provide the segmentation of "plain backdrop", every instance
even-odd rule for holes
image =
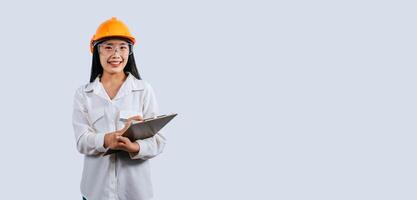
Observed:
[[[322,200],[417,199],[416,124],[417,117],[416,72],[417,13],[415,1],[392,0],[306,1],[231,0],[121,1],[16,1],[0,2],[1,71],[0,86],[1,153],[0,176],[1,199],[49,199],[72,200],[81,198],[79,187],[84,157],[76,150],[71,118],[73,96],[76,88],[89,81],[91,60],[88,44],[98,25],[113,16],[125,22],[137,39],[135,54],[140,74],[153,86],[162,114],[175,112],[179,114],[165,130],[168,142],[164,152],[152,160],[152,175],[156,200],[258,199],[263,200]]]

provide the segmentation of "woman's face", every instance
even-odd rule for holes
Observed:
[[[113,39],[105,41],[104,42],[98,45],[98,50],[99,54],[100,62],[103,68],[103,72],[111,74],[119,73],[123,72],[123,70],[127,63],[129,55],[130,49],[130,44],[127,42],[123,40],[116,39]]]

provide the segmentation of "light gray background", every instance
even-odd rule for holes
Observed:
[[[265,1],[224,0],[196,1],[68,1],[39,1],[12,1],[0,3],[1,69],[0,87],[1,151],[0,177],[1,199],[80,199],[79,186],[82,167],[82,155],[77,152],[71,122],[72,102],[75,89],[89,80],[91,57],[88,45],[90,38],[100,23],[114,15],[126,23],[138,40],[135,52],[141,75],[154,87],[162,113],[178,112],[179,115],[165,131],[169,141],[164,153],[151,161],[156,199],[165,200],[248,199],[319,200],[416,199],[417,176],[416,171],[416,54],[416,4],[411,1]]]

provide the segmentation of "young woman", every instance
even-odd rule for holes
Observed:
[[[128,138],[121,136],[129,126],[132,120],[140,120],[158,115],[158,107],[153,90],[149,83],[141,79],[136,66],[132,48],[136,41],[124,23],[113,17],[100,25],[91,40],[90,49],[93,54],[91,74],[89,83],[78,88],[74,96],[73,123],[77,148],[80,153],[84,154],[84,164],[80,190],[84,199],[93,200],[138,200],[151,199],[153,195],[150,173],[149,159],[161,153],[165,145],[165,139],[161,132],[150,138],[131,142]],[[119,153],[103,156],[108,149],[124,150]]]

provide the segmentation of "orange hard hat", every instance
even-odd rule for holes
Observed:
[[[115,18],[117,17],[112,17],[111,19],[107,20],[100,25],[97,29],[96,32],[91,39],[90,44],[90,51],[93,52],[95,42],[96,42],[104,38],[113,37],[118,37],[125,38],[129,40],[134,44],[135,43],[135,39],[131,33],[130,32],[127,26],[121,21],[117,19]]]

